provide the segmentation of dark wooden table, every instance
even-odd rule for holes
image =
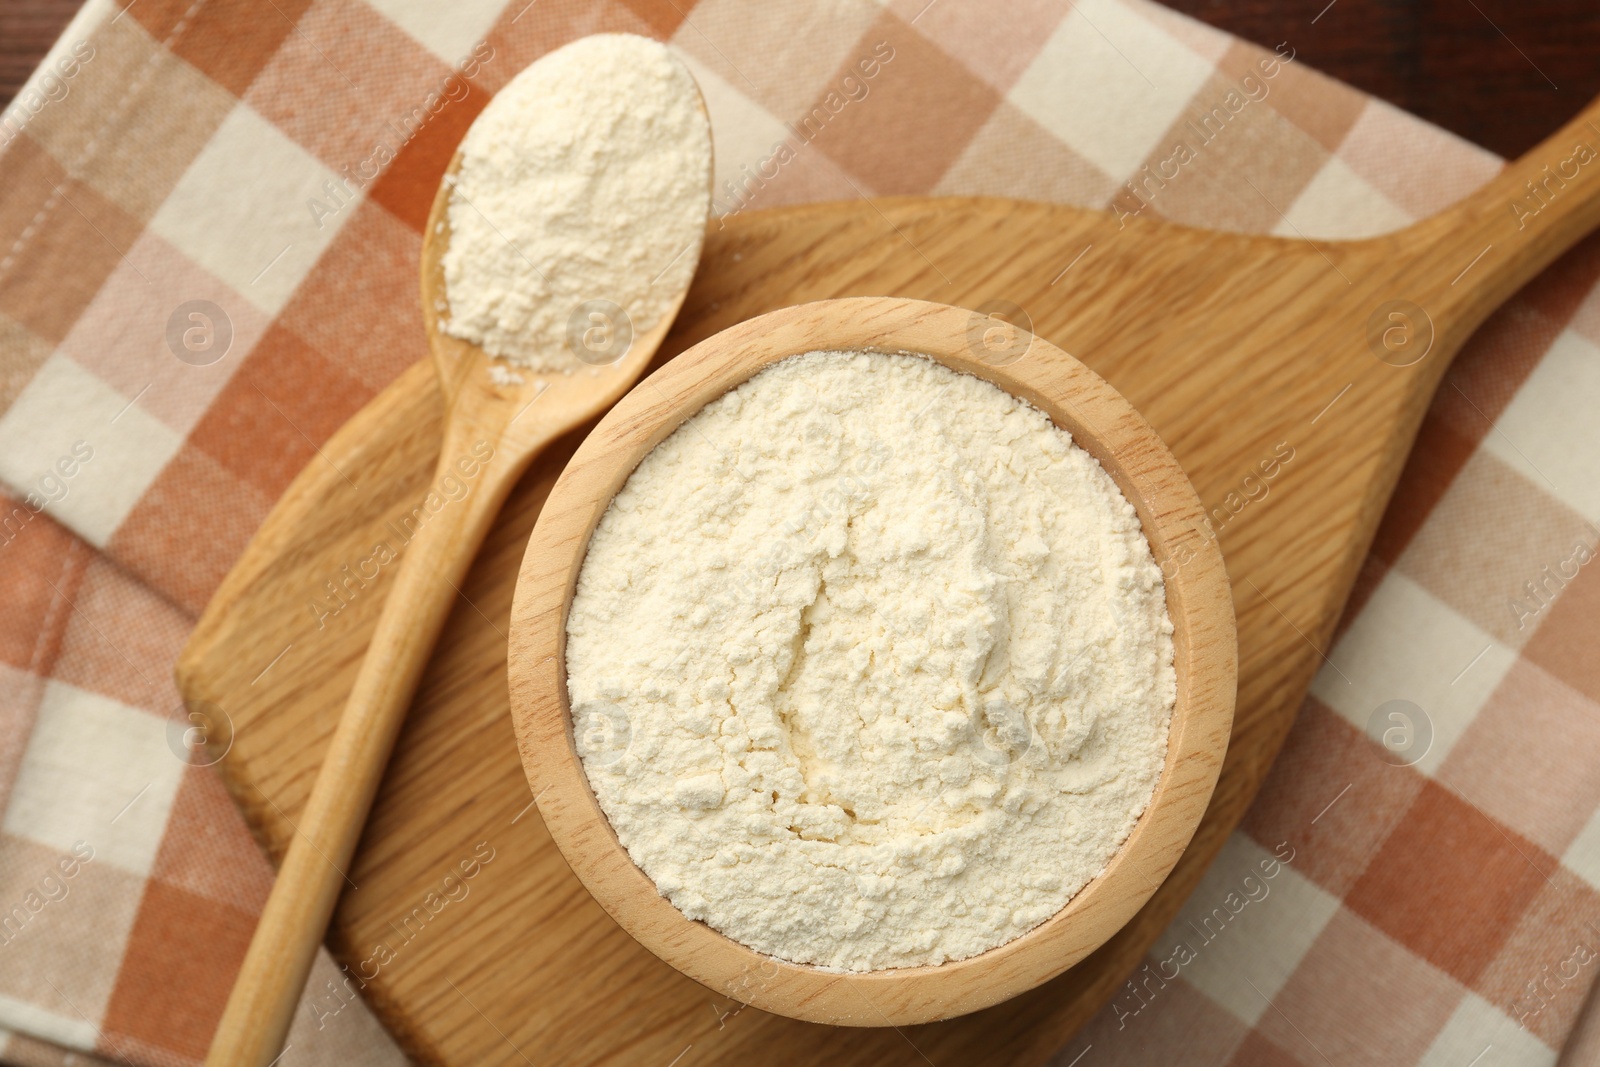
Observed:
[[[1520,155],[1579,111],[1600,89],[1600,5],[1591,0],[1333,0],[1165,0],[1166,4],[1238,36],[1272,47],[1287,40],[1308,65],[1386,100],[1507,158]]]
[[[1306,63],[1433,122],[1503,156],[1517,156],[1560,125],[1600,90],[1600,8],[1594,0],[1332,0],[1165,0],[1169,5],[1222,29],[1270,47],[1287,40]],[[0,0],[0,105],[8,102],[77,8],[79,0]],[[946,0],[957,4],[981,0]]]

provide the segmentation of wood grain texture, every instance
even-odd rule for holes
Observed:
[[[1108,940],[1148,899],[1176,864],[1206,809],[1227,748],[1235,697],[1236,645],[1231,596],[1223,563],[1199,499],[1172,455],[1137,411],[1093,372],[1048,342],[1025,334],[984,347],[986,323],[970,310],[919,301],[872,297],[811,302],[760,316],[718,333],[680,355],[612,408],[580,446],[547,500],[520,569],[509,634],[510,710],[526,772],[548,830],[579,878],[614,919],[655,954],[708,987],[787,1017],[836,1025],[903,1026],[964,1014],[1015,996],[1062,972]],[[1099,461],[1137,511],[1155,557],[1163,563],[1178,685],[1165,764],[1144,816],[1106,869],[1054,916],[1021,937],[976,956],[939,965],[844,974],[789,963],[755,951],[680,913],[632,861],[595,800],[575,746],[564,670],[566,618],[590,537],[613,497],[646,454],[701,408],[778,360],[810,351],[860,350],[923,353],[960,372],[975,375],[1033,403]]]
[[[736,216],[709,233],[701,272],[661,353],[664,359],[723,328],[781,306],[842,295],[896,295],[975,307],[1000,298],[1025,308],[1037,333],[1075,355],[1128,398],[1161,434],[1213,514],[1233,588],[1239,643],[1238,704],[1232,742],[1208,812],[1174,872],[1132,921],[1085,961],[1037,989],[970,1016],[903,1030],[829,1028],[747,1010],[729,1020],[734,1005],[667,967],[613,924],[567,868],[536,815],[513,745],[503,674],[512,583],[537,511],[578,437],[556,441],[512,494],[471,573],[424,678],[376,804],[329,938],[385,1018],[419,1059],[448,1064],[521,1064],[526,1048],[550,1063],[668,1063],[691,1043],[699,1063],[1039,1063],[1108,998],[1181,904],[1248,805],[1290,726],[1440,374],[1475,325],[1600,220],[1600,166],[1587,165],[1534,216],[1518,215],[1525,182],[1595,136],[1587,125],[1564,130],[1459,206],[1396,235],[1352,244],[1224,235],[1061,207],[984,199],[858,201]],[[391,575],[347,572],[423,493],[439,449],[439,400],[426,366],[405,374],[323,449],[354,486],[319,459],[301,475],[218,592],[179,664],[187,697],[221,705],[237,727],[225,777],[272,854],[281,855]],[[1295,450],[1265,495],[1235,509],[1245,482],[1283,444]],[[465,896],[434,909],[446,876],[485,853]],[[347,593],[337,613],[316,603],[341,581]],[[1410,302],[1404,323],[1385,317],[1394,300]]]
[[[81,6],[79,0],[0,0],[0,109],[8,105]]]

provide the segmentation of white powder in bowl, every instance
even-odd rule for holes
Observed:
[[[656,326],[695,273],[709,207],[710,131],[693,76],[663,44],[631,34],[606,34],[582,38],[543,57],[512,78],[475,120],[460,146],[461,163],[447,202],[451,241],[442,261],[449,307],[443,331],[481,346],[488,354],[541,371],[568,370],[580,365],[568,335],[582,336],[595,312],[607,331],[620,328],[608,306],[584,307],[598,301],[625,310],[635,337]]]
[[[918,356],[817,351],[776,363],[704,408],[646,456],[603,515],[584,560],[566,628],[568,681],[578,751],[601,806],[632,858],[680,911],[759,951],[798,963],[851,971],[943,963],[1002,945],[1049,918],[1107,865],[1147,805],[1164,762],[1176,681],[1163,582],[1135,512],[1105,470],[1040,411],[989,383]]]

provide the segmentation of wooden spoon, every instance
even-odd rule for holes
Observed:
[[[447,206],[461,158],[456,154],[429,210],[421,258],[421,300],[426,331],[446,409],[442,449],[428,498],[402,523],[409,538],[382,614],[210,1046],[207,1067],[267,1067],[280,1053],[300,994],[340,893],[351,882],[346,872],[416,686],[470,564],[511,489],[547,443],[607,409],[638,379],[670,328],[687,289],[678,292],[658,322],[626,346],[610,331],[632,327],[600,311],[595,328],[606,332],[573,347],[583,362],[569,373],[540,373],[498,366],[479,346],[444,333],[440,323],[448,308],[442,260],[451,240]],[[703,232],[695,244],[679,253],[698,260]]]

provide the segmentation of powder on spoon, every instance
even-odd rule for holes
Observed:
[[[478,344],[492,356],[539,371],[571,370],[582,365],[571,339],[599,336],[600,362],[611,361],[605,343],[621,325],[602,302],[624,309],[635,337],[658,325],[696,269],[709,206],[710,130],[693,76],[663,44],[631,34],[605,34],[582,38],[539,59],[511,80],[476,119],[460,145],[461,162],[448,196],[450,244],[442,259],[450,314],[441,326],[446,333]]]
[[[1163,582],[1135,512],[1104,469],[1039,410],[986,382],[915,355],[817,351],[776,363],[701,410],[645,457],[601,518],[584,560],[567,624],[568,682],[577,748],[600,805],[632,858],[680,911],[759,951],[798,963],[848,971],[943,963],[1005,944],[1050,917],[1106,867],[1148,804],[1164,763],[1176,681]]]

